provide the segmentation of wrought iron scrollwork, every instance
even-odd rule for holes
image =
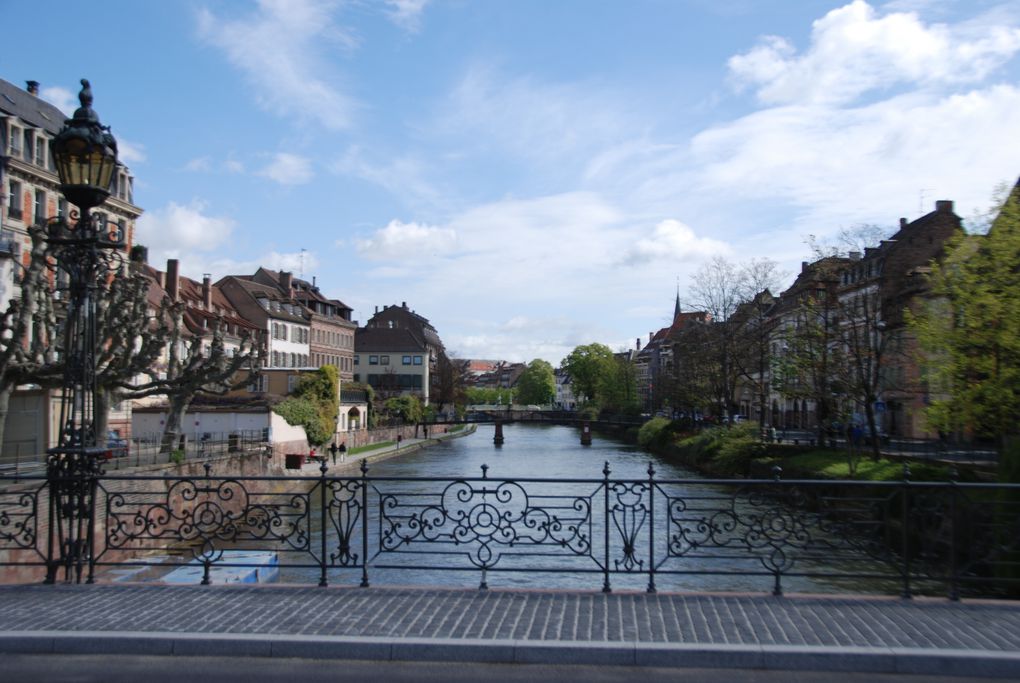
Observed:
[[[412,499],[410,494],[380,493],[381,524],[379,552],[398,552],[430,544],[449,544],[466,547],[463,551],[473,566],[484,569],[492,569],[511,548],[522,547],[533,553],[535,547],[556,547],[572,555],[589,555],[591,551],[591,499],[586,496],[542,496],[543,506],[538,506],[521,484],[513,481],[483,481],[456,480],[445,487],[436,503],[423,505],[401,500]]]
[[[610,500],[607,513],[620,539],[622,556],[614,559],[615,569],[627,572],[642,571],[644,567],[644,560],[638,558],[638,549],[637,540],[649,516],[650,508],[646,496],[649,489],[646,483],[609,483]]]
[[[154,541],[189,547],[194,558],[206,563],[216,562],[222,557],[222,550],[242,545],[310,552],[309,513],[308,493],[266,494],[252,493],[237,479],[211,480],[197,478],[176,480],[156,501],[137,494],[114,492],[107,493],[106,520],[106,549],[111,550],[147,547]]]
[[[345,567],[357,566],[360,558],[359,554],[353,551],[353,543],[359,522],[364,514],[361,503],[362,488],[363,484],[357,480],[346,479],[327,481],[327,496],[326,501],[327,515],[337,541],[336,549],[329,553],[329,564]]]

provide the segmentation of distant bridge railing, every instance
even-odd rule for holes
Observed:
[[[363,463],[360,476],[334,476],[323,462],[318,478],[193,476],[132,477],[94,470],[55,469],[50,477],[18,477],[0,488],[0,566],[45,568],[49,581],[103,581],[106,568],[164,568],[198,563],[207,582],[213,568],[248,566],[227,550],[276,552],[285,573],[296,572],[302,582],[368,584],[374,581],[408,583],[425,571],[428,584],[443,572],[474,573],[484,589],[493,578],[535,573],[550,577],[571,576],[572,587],[669,589],[768,590],[778,594],[804,580],[821,581],[841,592],[999,596],[1020,592],[1020,485],[911,481],[907,470],[902,481],[884,482],[782,480],[778,468],[772,480],[660,480],[650,465],[645,479],[616,479],[606,464],[601,477],[588,479],[492,478],[484,465],[480,476],[453,478],[374,477]]]

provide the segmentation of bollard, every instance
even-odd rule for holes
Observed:
[[[582,424],[582,428],[581,432],[580,443],[582,445],[591,445],[592,441],[590,422],[585,420]]]
[[[493,440],[493,443],[498,446],[503,445],[504,441],[503,428],[503,424],[501,420],[497,420],[495,423],[495,432]]]

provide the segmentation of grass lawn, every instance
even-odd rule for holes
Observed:
[[[385,441],[351,448],[348,452],[353,455],[394,445],[396,441]]]
[[[874,462],[869,455],[865,455],[857,460],[857,476],[851,477],[845,453],[841,451],[823,450],[814,450],[794,455],[766,460],[782,467],[804,472],[812,472],[823,478],[851,479],[870,481],[886,481],[901,480],[903,476],[903,461],[883,459]],[[917,481],[927,480],[944,481],[949,478],[949,468],[939,465],[910,462],[911,479]]]

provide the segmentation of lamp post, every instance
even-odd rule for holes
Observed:
[[[81,581],[84,569],[88,566],[87,582],[93,581],[93,529],[96,480],[106,448],[100,444],[96,368],[97,333],[96,326],[97,298],[102,281],[120,267],[123,236],[118,226],[111,231],[90,211],[108,198],[117,160],[116,142],[108,128],[101,125],[92,105],[93,96],[88,80],[81,79],[80,107],[50,144],[62,194],[79,209],[47,223],[47,241],[57,269],[66,273],[67,292],[65,316],[62,329],[64,370],[59,413],[58,445],[47,452],[47,469],[50,485],[50,518],[47,583],[53,583],[62,567],[65,581]]]

